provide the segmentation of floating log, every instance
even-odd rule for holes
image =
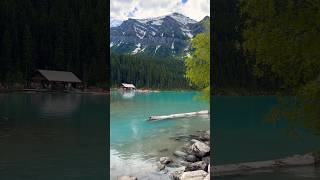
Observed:
[[[288,168],[302,166],[309,166],[314,165],[316,164],[316,160],[314,156],[310,154],[305,154],[307,155],[296,155],[294,156],[281,159],[270,160],[264,161],[251,162],[243,163],[232,164],[222,165],[212,166],[211,169],[212,172],[214,177],[229,176],[240,175],[244,174],[249,173],[261,172],[267,170],[272,170],[280,168]]]
[[[191,117],[204,115],[208,115],[209,113],[209,111],[208,110],[204,110],[202,111],[194,112],[186,113],[174,114],[170,115],[156,116],[150,116],[148,120],[151,121],[157,120],[172,119],[178,118]]]

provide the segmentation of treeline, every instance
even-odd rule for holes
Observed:
[[[185,74],[185,68],[183,60],[171,59],[158,59],[158,58],[139,55],[122,55],[111,53],[111,83],[112,87],[119,87],[120,83],[133,83],[139,88],[164,89],[190,89],[189,85],[187,81],[184,76]]]
[[[107,16],[108,2],[104,0],[40,0],[0,0],[0,82],[9,84],[16,83],[26,84],[36,69],[44,69],[72,71],[77,75],[85,82],[91,85],[105,84],[107,81],[107,68],[106,57],[108,20]]]

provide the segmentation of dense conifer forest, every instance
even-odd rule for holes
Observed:
[[[185,68],[183,60],[175,59],[161,59],[159,58],[140,55],[122,55],[111,53],[111,83],[113,87],[117,87],[121,84],[118,83],[131,83],[135,84],[139,88],[165,89],[191,89],[185,77]]]
[[[107,80],[107,65],[106,61],[108,20],[108,1],[102,0],[40,0],[0,0],[0,82],[4,84],[10,84],[15,83],[26,84],[36,69],[64,70],[73,72],[88,85],[97,85],[106,84]]]

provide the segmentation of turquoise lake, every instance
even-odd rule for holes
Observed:
[[[287,131],[288,124],[283,121],[274,124],[265,121],[266,116],[269,112],[271,108],[277,104],[276,97],[271,96],[247,97],[222,97],[213,98],[212,117],[212,131],[214,139],[213,144],[214,147],[213,160],[217,165],[222,164],[266,160],[281,158],[298,154],[303,154],[308,153],[314,150],[320,149],[320,138],[312,135],[304,131],[298,137],[290,136]],[[299,179],[320,179],[320,170],[310,167],[303,167],[286,170],[239,177],[234,177],[216,178],[225,180],[242,179]]]
[[[134,175],[143,179],[167,179],[167,176],[157,171],[155,164],[160,156],[172,156],[172,152],[183,144],[171,138],[180,135],[189,135],[201,130],[208,130],[211,124],[212,129],[214,150],[213,157],[214,164],[221,164],[272,159],[310,152],[320,147],[320,138],[304,133],[298,137],[289,136],[285,130],[287,126],[284,122],[273,124],[264,121],[264,117],[276,103],[276,98],[271,96],[259,97],[215,97],[211,112],[211,123],[208,117],[197,117],[191,118],[150,122],[146,121],[150,115],[164,115],[209,109],[209,104],[195,99],[197,92],[166,92],[144,93],[124,93],[112,92],[110,103],[110,132],[106,131],[108,121],[109,103],[107,95],[94,95],[54,93],[16,93],[0,94],[0,179],[16,180],[25,179],[71,180],[104,179],[108,173],[108,158],[106,152],[110,149],[110,177],[115,180],[117,176],[129,174]],[[320,170],[312,167],[303,167],[267,172],[245,176],[217,178],[222,180],[291,179],[304,180],[320,178]],[[108,133],[110,133],[110,148],[106,147]]]
[[[9,93],[5,94],[0,94],[0,180],[56,180],[98,180],[105,179],[108,173],[107,138],[107,116],[109,109],[109,103],[106,95],[94,95],[55,93]]]
[[[142,93],[123,93],[112,91],[111,95],[110,112],[110,173],[111,179],[116,179],[117,176],[126,175],[132,175],[142,179],[167,179],[169,178],[156,170],[156,163],[161,156],[172,156],[173,151],[182,146],[182,142],[177,141],[172,138],[178,135],[189,135],[200,130],[210,130],[210,125],[209,116],[203,117],[184,118],[151,122],[147,121],[148,117],[152,115],[167,115],[171,114],[191,112],[209,109],[209,104],[195,99],[197,92],[164,92]]]

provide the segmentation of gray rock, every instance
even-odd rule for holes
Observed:
[[[210,180],[210,174],[209,174],[202,180]]]
[[[202,170],[196,170],[198,171],[194,171],[184,172],[181,176],[180,180],[203,180],[208,174],[208,173]]]
[[[120,176],[122,177],[118,177],[117,180],[138,180],[138,178],[133,176]]]
[[[207,157],[202,157],[202,161],[204,161],[207,165],[210,164],[210,156],[205,156]]]
[[[180,169],[182,170],[177,170],[173,172],[170,173],[169,176],[171,179],[176,180],[180,180],[180,178],[184,172],[184,169]]]
[[[205,131],[205,132],[200,134],[199,137],[200,140],[203,141],[210,141],[210,131]]]
[[[187,156],[188,155],[184,152],[180,151],[175,151],[173,154],[176,156],[180,157],[184,157],[183,158]]]
[[[191,171],[202,170],[207,171],[207,168],[208,164],[207,164],[203,161],[197,161],[199,162],[192,163],[187,166],[186,165],[185,171]]]
[[[202,157],[208,155],[209,155],[210,151],[210,147],[206,144],[200,141],[196,141],[190,148],[194,154],[195,155],[198,157]]]
[[[165,165],[161,163],[157,163],[158,170],[160,171],[165,169]]]
[[[185,159],[186,161],[191,162],[195,162],[199,159],[194,155],[190,155],[192,154],[188,155],[185,157]]]
[[[168,164],[173,161],[168,157],[161,157],[160,159],[160,163],[163,164]]]

